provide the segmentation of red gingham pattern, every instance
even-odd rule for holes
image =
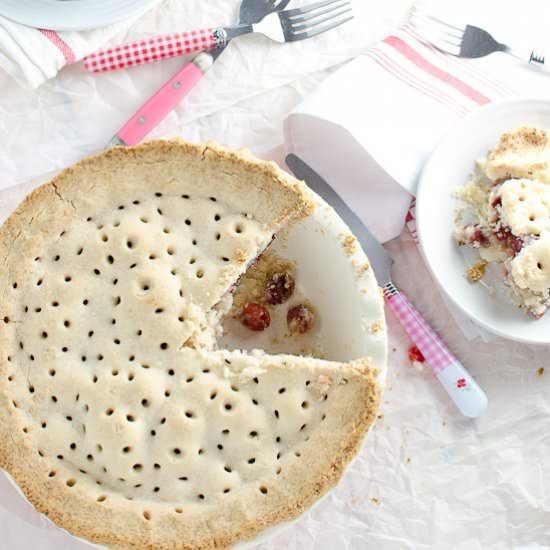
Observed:
[[[204,29],[185,32],[179,32],[150,38],[122,45],[93,53],[84,58],[84,68],[91,72],[106,72],[126,68],[194,52],[198,52],[213,49],[216,45],[213,29]]]
[[[453,356],[444,343],[430,327],[410,302],[406,296],[400,292],[393,293],[386,286],[384,289],[387,300],[390,307],[422,354],[432,369],[437,374],[453,363],[458,362],[457,358]]]

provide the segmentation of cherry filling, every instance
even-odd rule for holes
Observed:
[[[496,238],[500,241],[505,243],[510,251],[512,256],[516,255],[520,252],[524,245],[524,241],[520,238],[512,234],[509,228],[505,226],[501,226],[495,233]]]
[[[302,334],[311,330],[315,323],[315,317],[312,311],[308,307],[303,304],[299,304],[289,309],[287,313],[287,325],[291,334]]]
[[[480,226],[476,224],[466,224],[463,229],[465,238],[467,243],[477,248],[482,247],[486,247],[490,245],[490,241],[488,236],[484,229]]]
[[[514,256],[518,254],[524,245],[524,241],[513,234],[508,226],[503,225],[500,212],[498,208],[502,206],[502,200],[500,196],[498,196],[492,201],[491,205],[495,211],[495,215],[493,223],[495,228],[494,231],[495,237],[506,245],[510,252],[510,255]]]
[[[243,308],[241,318],[242,324],[254,331],[263,331],[269,326],[271,321],[269,313],[264,306],[256,303],[247,303]]]
[[[293,277],[288,272],[274,273],[271,278],[266,282],[264,297],[265,302],[272,305],[277,305],[286,302],[293,294],[295,287],[295,282]]]

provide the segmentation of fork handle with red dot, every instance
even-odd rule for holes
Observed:
[[[225,46],[225,40],[223,29],[209,28],[183,32],[177,32],[141,40],[98,51],[91,54],[84,58],[84,68],[91,72],[106,72],[135,66],[195,52],[207,51]]]
[[[404,294],[397,289],[391,281],[383,287],[383,292],[389,306],[414,343],[418,348],[444,388],[462,414],[471,418],[476,418],[485,412],[488,402],[486,395],[457,358],[451,352],[435,332],[428,324]]]

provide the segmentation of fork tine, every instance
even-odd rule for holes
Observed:
[[[295,23],[304,23],[328,13],[333,13],[338,10],[342,8],[346,8],[349,6],[351,9],[351,3],[347,0],[338,0],[324,9],[309,12],[305,14],[301,15],[296,15],[293,17],[288,17],[285,12],[281,12],[281,15],[289,24],[294,26]]]
[[[415,14],[411,14],[410,21],[414,22],[416,26],[422,27],[436,31],[440,34],[454,38],[459,40],[463,39],[464,31],[460,31],[452,30],[455,28],[448,27],[444,25],[437,20],[432,18],[428,18],[425,16],[419,16]]]
[[[429,29],[423,28],[416,26],[421,35],[422,39],[438,49],[439,50],[455,56],[459,56],[461,48],[461,41],[457,42],[448,40],[440,35],[435,34]]]
[[[291,24],[308,21],[314,18],[325,14],[330,13],[340,8],[350,6],[350,0],[335,0],[327,6],[320,6],[326,9],[321,9],[311,10],[303,14],[288,17],[288,11],[281,12],[282,17],[283,17]]]
[[[299,8],[292,9],[288,10],[285,10],[284,13],[286,17],[291,17],[300,15],[317,9],[341,1],[339,0],[324,0]]]
[[[276,6],[278,10],[282,10],[287,6],[290,1],[291,0],[269,0],[269,1],[272,6]]]
[[[440,19],[424,10],[417,5],[414,5],[411,13],[411,17],[415,15],[419,18],[428,19],[433,21],[442,26],[449,31],[454,31],[462,35],[465,31],[465,26],[458,27]]]
[[[460,52],[461,48],[458,46],[447,43],[441,41],[436,38],[430,37],[426,37],[426,41],[440,51],[453,56],[458,57],[460,56]]]
[[[287,39],[289,41],[296,41],[312,37],[321,34],[325,32],[341,25],[353,19],[355,17],[352,15],[343,19],[335,21],[330,24],[319,27],[316,25],[314,29],[299,33],[290,32]]]
[[[342,15],[347,14],[352,12],[351,6],[341,10],[331,10],[323,12],[325,14],[324,17],[319,18],[319,16],[316,16],[310,20],[306,20],[304,23],[298,24],[291,24],[290,31],[293,33],[298,33],[302,31],[313,30],[317,26],[326,22],[333,21],[337,18]]]
[[[435,25],[427,23],[412,16],[409,21],[419,30],[422,35],[432,37],[448,43],[454,46],[460,46],[463,39],[463,33],[459,36],[448,33],[445,29],[439,28]]]

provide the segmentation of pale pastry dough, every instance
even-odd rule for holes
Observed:
[[[231,305],[230,289],[280,229],[309,215],[315,207],[305,186],[269,163],[210,144],[202,147],[175,140],[153,142],[131,149],[116,148],[71,167],[27,197],[0,230],[0,462],[38,510],[74,534],[113,548],[206,550],[226,548],[280,522],[294,519],[337,482],[375,417],[380,393],[376,367],[366,358],[344,364],[288,355],[272,356],[215,350],[219,318]]]
[[[511,275],[516,285],[522,289],[528,289],[537,292],[544,292],[550,288],[550,234],[547,233],[539,239],[534,240],[525,246],[511,262]]]
[[[509,228],[515,236],[528,235],[540,236],[550,230],[550,185],[537,181],[525,179],[514,179],[506,181],[496,188],[491,195],[491,202],[497,197],[501,197],[501,208],[500,212],[502,223]]]

